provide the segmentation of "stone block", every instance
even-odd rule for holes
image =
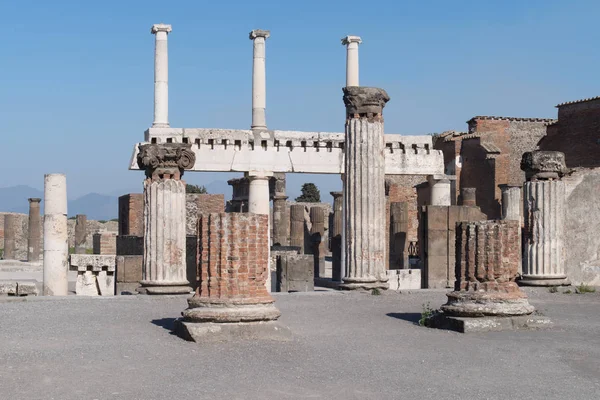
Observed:
[[[422,287],[432,289],[449,288],[454,282],[449,282],[448,273],[448,260],[447,256],[429,256],[428,259],[427,268],[424,272],[423,277],[423,282]]]
[[[77,271],[76,292],[77,295],[91,296],[111,296],[115,294],[115,282],[116,256],[112,255],[90,255],[74,254],[70,256],[70,269]]]
[[[313,256],[309,255],[298,255],[286,254],[277,257],[277,291],[282,292],[305,291],[314,291],[314,275]]]
[[[292,334],[289,328],[276,321],[264,321],[240,323],[204,323],[190,322],[179,319],[175,321],[174,328],[176,334],[185,340],[203,343],[208,342],[218,342],[246,340],[263,340],[288,341],[292,339]]]
[[[135,255],[143,255],[143,248],[144,240],[143,236],[123,235],[118,235],[116,238],[116,255],[124,256]]]
[[[548,317],[535,315],[512,316],[506,317],[492,317],[492,316],[476,318],[449,316],[441,313],[435,315],[426,322],[427,326],[434,328],[445,329],[463,333],[479,333],[496,331],[517,330],[529,330],[546,329],[552,327],[552,322]]]
[[[142,280],[143,262],[143,255],[132,255],[130,256],[116,256],[116,262],[117,282],[122,283],[136,283]]]
[[[37,296],[38,294],[38,290],[36,285],[35,282],[18,282],[17,285],[17,295],[20,296]]]
[[[427,206],[427,226],[429,230],[448,230],[448,206]]]
[[[390,290],[412,290],[421,289],[422,282],[421,281],[421,269],[398,269],[396,270],[388,270],[387,272],[389,280],[388,281]]]
[[[17,295],[17,283],[15,282],[0,282],[0,295]]]

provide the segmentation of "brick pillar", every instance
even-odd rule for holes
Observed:
[[[17,224],[20,222],[18,217],[13,214],[5,214],[4,225],[4,248],[3,259],[8,260],[14,260],[16,257],[16,246]]]
[[[312,248],[313,246],[314,264],[314,277],[324,277],[325,271],[325,214],[323,208],[318,206],[314,206],[310,208],[309,214],[311,223],[310,233]]]
[[[41,234],[42,228],[40,212],[40,206],[41,198],[29,198],[29,211],[28,234],[28,253],[27,260],[30,262],[37,262],[40,260],[41,248]]]
[[[268,292],[265,284],[267,279],[269,259],[269,215],[246,213],[213,213],[201,215],[199,219],[198,244],[198,252],[199,284],[194,296],[188,300],[189,307],[182,313],[183,317],[176,325],[176,329],[181,336],[189,340],[209,339],[215,335],[225,340],[235,332],[244,332],[244,337],[253,337],[270,329],[269,336],[279,329],[270,323],[280,317],[280,312],[274,305],[274,300]]]
[[[565,184],[560,179],[566,170],[564,153],[549,151],[535,151],[525,153],[522,160],[521,167],[526,173],[527,181],[524,186],[524,216],[525,226],[523,239],[524,243],[523,273],[519,283],[523,285],[536,286],[552,286],[569,284],[565,269],[565,216],[566,212],[565,199]]]
[[[528,303],[526,294],[519,288],[515,282],[520,261],[519,223],[515,221],[482,221],[480,222],[463,222],[457,225],[456,236],[456,247],[457,277],[455,283],[455,290],[447,295],[449,302],[440,308],[447,314],[453,316],[473,317],[494,316],[513,316],[533,313],[534,307]]]
[[[344,88],[344,102],[346,106],[345,145],[344,204],[345,214],[345,275],[341,289],[357,289],[388,288],[386,269],[385,228],[386,209],[385,204],[384,135],[382,109],[389,98],[384,89],[354,86]]]
[[[330,192],[334,199],[333,206],[333,221],[331,235],[332,268],[332,280],[338,282],[342,280],[342,268],[343,268],[341,259],[342,247],[343,214],[343,192]]]
[[[86,254],[86,248],[85,248],[87,236],[87,216],[80,214],[76,216],[75,233],[75,254]],[[102,253],[94,253],[97,254],[104,254]],[[111,254],[117,254],[116,253]]]
[[[304,229],[305,223],[304,214],[305,210],[303,205],[293,204],[290,207],[290,245],[301,248],[299,254],[304,254]]]
[[[408,206],[408,202],[394,202],[390,204],[390,216],[391,220],[390,227],[390,269],[402,269],[409,268],[408,261]]]
[[[181,179],[185,169],[191,169],[195,162],[195,154],[191,149],[191,144],[166,143],[164,144],[143,144],[139,146],[138,161],[139,168],[146,171],[146,178],[144,182],[144,264],[142,286],[142,290],[149,294],[166,294],[187,293],[192,290],[186,276],[186,202],[185,183]]]

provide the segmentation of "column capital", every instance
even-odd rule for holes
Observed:
[[[261,37],[265,39],[266,39],[270,37],[270,32],[269,30],[265,30],[255,29],[256,30],[252,30],[249,34],[249,39],[252,40]]]
[[[176,179],[180,179],[184,170],[193,168],[196,159],[195,154],[191,149],[191,144],[187,143],[165,143],[163,144],[143,144],[139,145],[139,152],[137,156],[137,161],[139,168],[145,170],[147,178],[154,180],[158,180],[166,178]]]
[[[523,171],[525,171],[527,180],[540,180],[559,179],[568,172],[565,161],[565,154],[558,151],[533,151],[531,152],[526,152],[523,154],[520,166]]]
[[[341,44],[344,45],[348,45],[352,43],[356,43],[361,44],[362,42],[362,40],[360,36],[355,36],[349,35],[341,39]]]
[[[29,203],[39,203],[41,202],[41,198],[30,198],[28,199]]]
[[[331,194],[331,196],[335,199],[343,196],[343,192],[341,191],[333,191],[329,193]]]
[[[270,179],[273,175],[273,172],[267,171],[250,171],[245,173],[245,177],[249,179],[250,181],[255,180],[266,180]]]
[[[343,100],[346,107],[347,114],[367,114],[365,113],[381,114],[385,104],[391,99],[384,89],[372,87],[353,86],[343,87]]]
[[[151,33],[154,34],[155,34],[159,32],[166,32],[167,34],[171,32],[172,31],[172,27],[170,24],[166,24],[160,23],[161,24],[156,24],[152,25],[151,29]]]

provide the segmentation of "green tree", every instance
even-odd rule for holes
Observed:
[[[320,202],[320,192],[316,185],[312,183],[306,183],[302,185],[301,192],[302,192],[301,196],[297,197],[294,201],[301,202]]]
[[[205,186],[201,186],[197,185],[186,184],[186,193],[201,194],[207,194],[208,192]]]

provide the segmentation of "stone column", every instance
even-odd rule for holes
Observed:
[[[249,180],[249,212],[251,213],[269,216],[270,212],[269,178],[274,174],[272,172],[254,171],[246,173]],[[266,287],[268,292],[271,292],[271,275],[270,256],[269,258],[269,266],[267,270],[268,272],[266,282]],[[269,233],[270,231],[270,220],[269,222]],[[270,253],[270,245],[269,247],[269,255]]]
[[[151,29],[151,33],[155,35],[155,53],[154,76],[154,119],[152,127],[159,128],[169,128],[168,111],[168,55],[167,36],[172,30],[171,25],[163,24],[154,24]]]
[[[186,203],[185,182],[181,180],[184,170],[193,168],[195,161],[195,155],[191,149],[191,144],[179,143],[167,143],[163,144],[140,144],[137,161],[140,168],[145,170],[146,176],[144,183],[144,245],[142,290],[149,294],[168,294],[187,293],[191,291],[190,283],[186,278]]]
[[[299,254],[304,254],[304,237],[305,239],[304,230],[305,222],[304,215],[305,211],[303,205],[295,204],[290,205],[290,245],[296,247],[300,248]]]
[[[5,214],[4,221],[4,245],[3,260],[15,260],[16,256],[16,245],[17,227],[16,225],[20,222],[16,215],[12,214]]]
[[[549,151],[536,151],[524,153],[520,168],[526,171],[527,181],[524,186],[524,216],[525,226],[523,239],[524,243],[523,273],[519,283],[523,285],[536,286],[546,286],[565,285],[569,284],[565,271],[564,225],[565,221],[565,184],[560,179],[566,170],[564,153]]]
[[[347,36],[341,39],[342,44],[346,46],[347,51],[346,62],[346,87],[355,86],[359,86],[359,67],[358,48],[362,41],[359,36]]]
[[[28,255],[27,260],[30,262],[38,262],[40,259],[41,231],[42,225],[41,226],[40,207],[41,198],[29,198],[29,210],[28,233]]]
[[[311,223],[310,235],[313,248],[314,262],[314,277],[324,277],[325,271],[325,214],[323,208],[318,206],[314,206],[310,208],[309,215]]]
[[[228,208],[227,212],[248,212],[248,202],[249,182],[247,177],[243,177],[241,178],[236,178],[228,180],[227,182],[232,188],[232,199],[228,203]]]
[[[344,206],[346,215],[344,228],[345,275],[341,289],[357,289],[388,288],[386,269],[386,239],[385,230],[386,208],[385,204],[384,135],[382,110],[389,98],[384,89],[352,86],[343,89],[346,108],[345,141]]]
[[[333,206],[333,221],[331,235],[332,268],[332,280],[338,282],[342,280],[342,264],[341,259],[342,247],[343,215],[343,192],[336,191],[338,192],[330,192],[330,193],[334,199]]]
[[[289,242],[288,236],[289,222],[289,218],[287,210],[287,200],[288,198],[285,193],[286,188],[285,173],[274,173],[274,179],[273,210],[273,245],[278,244],[283,246],[287,246]]]
[[[465,188],[461,188],[461,205],[466,206],[477,206],[476,201],[476,188],[472,188],[466,187]]]
[[[521,187],[517,186],[505,185],[499,185],[501,190],[502,212],[502,220],[512,220],[521,221],[521,210],[522,206],[521,197]]]
[[[265,112],[266,108],[266,82],[265,59],[265,41],[270,35],[269,30],[252,30],[249,35],[250,39],[253,40],[253,61],[252,84],[252,129],[267,129]]]
[[[43,251],[43,294],[47,296],[66,296],[68,292],[68,240],[67,217],[67,199],[66,176],[63,174],[45,174],[44,191]]]
[[[451,185],[450,180],[446,179],[438,179],[432,176],[429,177],[430,197],[430,205],[443,206],[451,206]]]
[[[86,215],[78,214],[76,215],[75,234],[75,254],[86,254],[86,250],[85,246],[87,238],[87,219]]]
[[[408,239],[407,235],[408,231],[408,202],[392,202],[390,205],[390,226],[391,230],[390,235],[390,269],[404,269],[409,268],[408,255]]]

